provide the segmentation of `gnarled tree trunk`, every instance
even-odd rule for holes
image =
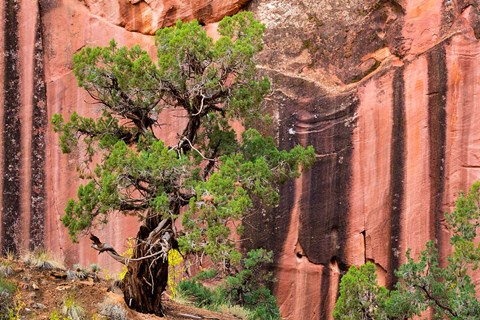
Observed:
[[[121,257],[110,245],[101,243],[98,238],[92,235],[91,238],[94,243],[91,247],[102,252],[108,252],[114,259],[125,264],[128,269],[123,282],[123,286],[124,300],[129,307],[139,312],[146,313],[151,313],[160,316],[164,315],[161,297],[167,286],[168,278],[168,252],[172,246],[173,236],[172,223],[170,219],[165,219],[157,223],[158,218],[150,218],[140,227],[133,250],[133,256],[130,258]]]
[[[162,294],[166,289],[168,278],[168,251],[171,247],[172,232],[170,226],[172,224],[167,222],[159,225],[153,229],[146,226],[141,226],[137,236],[132,259],[126,261],[128,270],[123,281],[124,285],[123,292],[125,301],[130,308],[143,313],[152,313],[163,317],[163,309],[161,300]]]

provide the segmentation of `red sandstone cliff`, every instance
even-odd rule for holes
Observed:
[[[392,270],[403,262],[405,249],[412,248],[414,254],[420,252],[428,239],[437,238],[443,253],[448,251],[448,233],[443,224],[443,212],[450,208],[459,190],[464,190],[480,176],[480,115],[475,111],[480,104],[480,4],[475,0],[329,0],[314,1],[258,0],[248,1],[104,0],[1,0],[0,50],[3,63],[0,68],[0,96],[2,132],[0,139],[1,234],[2,250],[13,250],[44,245],[71,263],[86,264],[97,261],[109,268],[115,268],[108,257],[97,256],[85,241],[73,246],[59,221],[67,199],[75,195],[78,183],[75,166],[81,154],[66,156],[60,153],[57,140],[48,123],[52,113],[86,112],[88,97],[76,85],[71,69],[71,56],[84,45],[104,45],[112,38],[126,45],[138,43],[154,53],[152,33],[158,28],[170,24],[176,20],[196,18],[208,25],[244,7],[253,11],[268,27],[259,67],[274,80],[274,92],[267,102],[278,119],[278,140],[284,148],[298,143],[315,145],[319,159],[310,171],[283,187],[281,204],[264,220],[252,221],[255,244],[276,250],[277,282],[276,289],[282,313],[286,319],[330,319],[337,292],[339,277],[349,265],[375,261],[381,280],[389,286],[393,281]],[[125,235],[133,235],[136,230],[134,220],[113,218],[100,235],[121,249]],[[166,134],[175,132],[174,123]]]

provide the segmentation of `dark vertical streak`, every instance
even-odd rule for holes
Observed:
[[[431,192],[430,207],[435,223],[433,232],[435,237],[439,243],[441,249],[441,221],[443,218],[443,212],[442,208],[444,189],[444,175],[446,136],[446,106],[447,84],[446,53],[444,47],[441,45],[436,47],[427,54],[428,70],[428,120],[430,147],[430,157],[429,162],[430,166]]]
[[[246,250],[261,247],[274,252],[274,261],[277,261],[282,256],[287,235],[290,227],[292,210],[295,204],[295,195],[297,191],[295,188],[295,181],[292,179],[279,187],[280,200],[278,206],[274,208],[265,208],[259,203],[255,204],[256,209],[254,214],[244,224],[245,228],[244,237],[247,241],[243,241],[242,244]],[[278,134],[279,142],[279,149],[290,150],[299,142],[291,138],[293,137],[287,133],[288,130],[279,130]],[[288,128],[295,126],[295,117],[284,107],[280,105],[279,112],[282,125]],[[275,96],[277,100],[281,101],[288,98],[276,91]],[[274,105],[273,107],[277,108],[279,105]]]
[[[366,265],[367,261],[367,243],[366,234],[366,230],[365,230],[361,232],[363,240],[363,244],[364,258],[364,262]]]
[[[40,10],[37,16],[37,22],[35,38],[34,63],[33,90],[32,106],[33,106],[32,122],[31,171],[31,208],[30,231],[30,250],[44,246],[45,224],[45,207],[46,203],[45,184],[45,157],[46,151],[45,130],[47,126],[46,93],[46,89],[44,77],[43,52],[43,47]]]
[[[400,265],[400,257],[401,253],[400,249],[401,233],[401,217],[402,213],[404,192],[405,156],[405,108],[404,93],[405,85],[403,75],[403,68],[399,68],[395,72],[393,79],[393,108],[391,154],[391,177],[390,190],[391,194],[390,243],[390,247],[389,268],[390,272],[387,278],[387,286],[392,288],[398,279],[394,274],[394,270],[398,269]]]
[[[4,110],[3,139],[4,152],[3,190],[2,217],[2,249],[3,253],[11,252],[17,254],[18,250],[15,233],[20,227],[20,178],[19,178],[21,158],[21,146],[20,148],[21,135],[19,114],[20,110],[20,83],[19,68],[17,59],[19,51],[18,22],[19,5],[17,0],[5,0],[4,13],[5,14],[4,21],[4,91],[5,99],[3,108]]]
[[[334,257],[340,266],[345,265],[345,253],[350,205],[350,189],[352,169],[352,142],[354,124],[347,124],[353,119],[358,106],[357,98],[355,93],[351,93],[333,97],[322,97],[315,102],[308,118],[299,121],[299,128],[303,127],[303,131],[313,131],[307,135],[307,145],[312,145],[319,156],[317,160],[310,170],[304,174],[302,201],[302,205],[300,209],[300,219],[299,242],[310,262],[327,266]]]
[[[320,303],[320,319],[327,319],[331,313],[334,306],[331,303],[332,294],[336,288],[332,288],[330,266],[334,260],[342,272],[347,270],[345,252],[348,229],[350,206],[350,191],[352,171],[352,153],[354,124],[347,124],[353,119],[358,106],[358,100],[355,93],[320,99],[315,102],[315,108],[311,111],[311,117],[300,124],[312,132],[308,134],[307,144],[312,145],[320,156],[310,170],[305,173],[302,200],[300,211],[299,241],[306,257],[311,263],[324,265],[319,291],[321,292]],[[322,106],[331,109],[326,111],[321,110]]]
[[[329,268],[328,266],[324,268],[323,269],[320,287],[320,302],[319,311],[320,315],[319,319],[328,319],[329,317],[329,313],[331,312],[330,303],[329,290],[331,277]]]

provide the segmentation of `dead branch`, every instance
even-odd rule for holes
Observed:
[[[103,252],[107,252],[113,259],[127,266],[127,262],[125,258],[116,252],[116,251],[110,244],[106,243],[102,243],[99,239],[99,238],[92,234],[90,234],[90,240],[94,243],[92,243],[91,247],[96,250],[99,251],[99,254]]]

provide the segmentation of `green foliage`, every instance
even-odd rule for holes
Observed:
[[[342,278],[340,286],[340,296],[336,304],[333,315],[335,319],[344,320],[371,319],[385,319],[383,307],[387,294],[387,289],[378,285],[375,270],[375,265],[370,262],[358,268],[353,265],[346,274]]]
[[[197,279],[201,281],[209,279],[213,279],[218,274],[216,269],[207,269],[199,272],[195,277]]]
[[[187,297],[193,302],[195,306],[200,307],[207,307],[214,308],[214,306],[218,304],[218,302],[224,300],[218,295],[218,291],[206,287],[196,279],[188,279],[180,281],[178,288],[177,288],[182,296]]]
[[[16,285],[12,282],[8,280],[3,277],[0,277],[0,291],[2,291],[6,292],[10,294],[14,294],[16,291]]]
[[[471,272],[478,269],[480,261],[480,244],[474,242],[480,222],[480,183],[476,182],[466,195],[460,194],[454,211],[446,214],[446,221],[452,233],[451,240],[453,251],[447,258],[446,266],[441,265],[438,250],[433,240],[426,243],[426,248],[421,254],[418,261],[412,258],[408,249],[406,263],[402,265],[396,273],[399,280],[394,291],[390,291],[376,284],[375,266],[369,263],[359,268],[352,267],[342,279],[340,286],[340,296],[337,302],[334,313],[335,319],[409,319],[419,315],[430,307],[433,312],[434,319],[448,319],[452,320],[469,319],[477,319],[480,312],[480,302],[477,298],[475,285],[470,277]]]
[[[1,276],[0,277],[0,319],[9,319],[9,315],[10,311],[12,311],[15,306],[15,302],[14,295],[15,297],[16,288],[15,284]]]
[[[62,309],[62,314],[67,318],[73,320],[81,320],[86,319],[86,312],[84,308],[78,304],[76,300],[74,295],[69,295],[64,299]]]
[[[471,271],[477,270],[480,262],[480,244],[476,244],[474,240],[477,235],[477,230],[480,224],[479,216],[480,183],[476,182],[466,195],[460,194],[454,211],[446,214],[446,221],[452,233],[451,240],[454,250],[447,258],[447,266],[441,266],[439,254],[434,242],[428,241],[426,250],[421,253],[420,259],[417,263],[407,251],[407,263],[401,266],[397,274],[401,281],[398,286],[399,292],[412,298],[420,311],[429,307],[433,308],[436,319],[477,319],[480,312],[480,302],[476,296],[475,285],[470,277]]]
[[[101,267],[98,264],[94,263],[90,265],[90,269],[92,273],[97,274],[101,271]]]
[[[101,114],[96,118],[83,117],[75,113],[66,122],[61,114],[52,117],[53,129],[60,134],[60,143],[65,153],[79,147],[80,140],[87,155],[85,164],[80,166],[80,176],[87,181],[78,188],[77,199],[68,201],[62,221],[74,241],[82,233],[101,223],[106,223],[112,212],[119,211],[127,215],[136,215],[141,219],[154,215],[173,220],[178,218],[178,206],[189,205],[183,220],[184,233],[178,240],[182,251],[197,254],[207,253],[214,260],[238,264],[241,258],[230,235],[232,229],[226,225],[231,221],[242,220],[253,207],[253,200],[257,199],[269,206],[275,205],[279,198],[277,185],[299,175],[300,168],[310,166],[316,158],[313,148],[296,147],[288,151],[278,149],[272,138],[263,136],[250,126],[264,118],[261,106],[265,94],[269,92],[269,80],[257,75],[255,56],[262,48],[263,25],[256,21],[251,13],[243,12],[233,17],[227,17],[219,25],[220,38],[214,42],[196,21],[186,23],[178,21],[175,26],[159,30],[156,36],[158,62],[154,63],[145,51],[136,46],[132,48],[119,47],[113,40],[108,47],[84,48],[74,56],[74,73],[80,86],[84,88],[100,106]],[[189,120],[176,144],[168,145],[156,137],[154,127],[162,124],[162,111],[168,109],[183,109]],[[239,119],[246,129],[239,140],[230,123],[235,119]]]
[[[198,307],[204,307],[215,310],[220,310],[222,306],[240,306],[248,310],[248,319],[256,319],[269,320],[280,319],[279,310],[276,303],[276,298],[271,294],[270,289],[266,286],[271,280],[272,274],[264,271],[265,265],[272,262],[272,252],[268,252],[263,249],[256,249],[248,252],[246,257],[241,261],[242,269],[231,276],[226,277],[222,283],[214,289],[208,288],[201,283],[202,280],[208,279],[214,277],[216,273],[210,270],[199,273],[196,277],[190,280],[184,280],[180,282],[179,287],[180,294],[189,299]]]
[[[17,292],[15,296],[15,301],[13,306],[9,308],[8,317],[9,320],[20,320],[22,319],[21,314],[24,309],[26,305],[24,301],[22,299],[21,293],[18,289]]]
[[[49,320],[67,320],[68,318],[63,317],[60,313],[59,311],[55,310],[51,312],[49,316]]]

